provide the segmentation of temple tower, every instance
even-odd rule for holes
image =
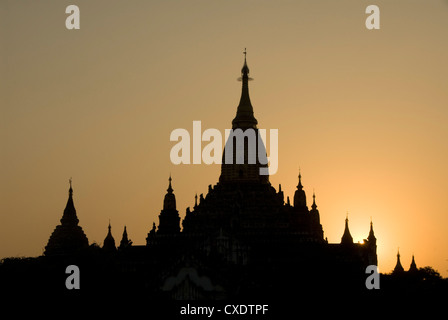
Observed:
[[[232,132],[227,141],[224,149],[221,170],[221,175],[219,181],[222,183],[258,183],[269,184],[269,175],[260,174],[260,168],[268,168],[266,150],[264,144],[260,136],[257,127],[258,122],[255,117],[249,94],[249,87],[248,82],[253,79],[249,77],[249,69],[246,59],[246,51],[244,51],[244,64],[241,70],[241,74],[242,88],[240,100],[235,117],[232,121]]]
[[[158,234],[175,234],[180,232],[180,218],[178,212],[176,209],[176,201],[175,197],[171,183],[172,179],[170,175],[169,180],[169,185],[167,191],[167,193],[164,198],[163,208],[159,216]]]
[[[69,197],[61,219],[60,220],[61,224],[56,227],[49,239],[44,253],[46,256],[55,255],[63,255],[76,253],[83,249],[87,248],[89,245],[88,240],[82,229],[78,224],[79,220],[77,217],[76,210],[74,206],[73,197],[72,181],[70,180]]]

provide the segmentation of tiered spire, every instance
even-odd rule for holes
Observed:
[[[244,64],[241,70],[241,74],[242,88],[240,100],[235,117],[232,121],[232,133],[228,138],[224,147],[223,160],[221,168],[221,175],[219,181],[223,183],[257,183],[268,184],[269,180],[267,158],[266,150],[257,128],[258,122],[254,116],[253,108],[250,100],[248,82],[252,80],[249,76],[249,70],[246,57],[247,53],[245,49],[244,54]],[[255,159],[253,159],[252,155],[255,155]],[[242,131],[244,136],[241,136]]]
[[[64,210],[62,218],[60,220],[61,224],[57,226],[50,237],[44,252],[45,255],[60,255],[73,253],[88,247],[88,240],[81,227],[78,225],[79,221],[77,217],[76,210],[74,205],[73,196],[72,180],[70,177],[69,182],[70,185],[69,190],[69,195],[66,206]]]
[[[240,101],[237,110],[236,116],[232,122],[232,128],[234,129],[239,128],[243,129],[252,128],[256,128],[258,123],[254,115],[253,108],[251,104],[249,93],[249,89],[248,82],[253,79],[249,77],[249,69],[246,58],[247,54],[246,48],[244,54],[244,64],[241,70],[241,78],[238,79],[242,81],[242,91]]]

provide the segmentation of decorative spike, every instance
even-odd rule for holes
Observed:
[[[303,188],[303,186],[301,180],[302,175],[301,177],[300,167],[299,169],[299,173],[298,177],[299,181],[297,187],[297,189],[302,190]]]
[[[317,207],[315,200],[315,193],[313,188],[313,202],[312,206],[311,206],[314,211],[315,209],[316,211]]]
[[[172,184],[171,186],[172,177],[171,179],[171,175],[170,173],[169,180],[169,186],[167,190],[168,193],[172,193],[173,191]]]
[[[367,238],[369,242],[374,243],[372,242],[376,241],[376,239],[374,234],[373,227],[372,216],[371,218],[370,225],[370,229],[369,233],[368,238]]]
[[[72,179],[70,176],[69,183],[69,187],[70,185],[69,190],[69,195],[71,198],[73,194],[72,183]]]

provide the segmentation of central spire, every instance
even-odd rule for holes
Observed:
[[[169,186],[167,190],[168,193],[173,193],[173,190],[171,185],[172,177],[171,179],[171,175],[170,173],[169,180]]]
[[[248,82],[253,79],[249,77],[249,69],[246,58],[247,54],[246,48],[244,52],[244,64],[241,70],[241,78],[237,79],[242,81],[242,91],[240,101],[237,110],[236,116],[232,122],[232,129],[240,128],[243,129],[252,128],[256,129],[258,123],[254,116],[253,109],[250,99]]]
[[[258,123],[254,116],[253,108],[250,101],[249,95],[248,82],[252,78],[249,78],[249,68],[247,64],[246,56],[247,52],[244,50],[244,64],[241,70],[242,77],[239,79],[243,82],[240,102],[237,109],[236,115],[232,122],[232,132],[227,139],[224,149],[221,170],[220,182],[241,183],[258,183],[269,184],[269,176],[261,174],[261,168],[267,170],[268,165],[266,160],[260,158],[266,155],[266,149],[257,128]]]

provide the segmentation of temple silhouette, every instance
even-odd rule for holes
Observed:
[[[366,240],[361,244],[352,242],[347,218],[340,243],[330,244],[325,238],[314,193],[309,209],[300,172],[293,202],[285,198],[280,184],[278,191],[270,184],[268,175],[260,175],[260,168],[268,166],[258,160],[250,165],[248,161],[248,148],[246,139],[243,164],[222,164],[219,180],[214,186],[209,185],[208,194],[195,197],[195,204],[192,209],[188,208],[182,220],[178,210],[171,175],[158,223],[154,223],[147,236],[145,245],[133,245],[128,239],[126,227],[118,248],[112,234],[110,222],[103,246],[98,251],[112,261],[121,279],[139,279],[140,283],[129,284],[130,288],[146,291],[148,296],[172,299],[220,299],[257,295],[266,296],[286,294],[290,285],[295,283],[310,290],[338,283],[345,288],[350,287],[349,283],[358,286],[364,286],[364,272],[367,265],[377,264],[376,241],[372,222]],[[50,257],[77,254],[88,248],[88,240],[78,223],[73,201],[73,190],[70,184],[68,201],[60,223],[50,237],[44,255]],[[245,57],[241,71],[242,91],[236,115],[232,122],[232,129],[253,130],[258,134],[258,122],[255,117],[249,94],[249,68]],[[266,154],[265,146],[257,140],[256,153]],[[230,138],[225,148],[234,143],[233,153],[237,150],[236,141]]]
[[[278,299],[303,295],[313,297],[317,295],[350,292],[358,294],[368,294],[365,284],[367,265],[377,265],[376,240],[372,221],[363,243],[354,243],[350,233],[348,216],[339,243],[329,243],[324,236],[315,194],[309,207],[300,171],[293,201],[285,198],[280,184],[277,191],[269,181],[269,175],[259,175],[259,169],[268,165],[258,162],[248,164],[246,151],[244,164],[222,164],[219,182],[208,187],[207,195],[195,196],[194,208],[187,208],[183,217],[179,214],[174,189],[175,184],[170,175],[167,190],[158,219],[148,229],[145,245],[135,245],[130,240],[125,226],[120,242],[115,240],[110,222],[102,246],[90,244],[79,223],[74,203],[74,193],[70,179],[68,200],[59,224],[50,236],[43,255],[34,265],[40,265],[25,280],[45,287],[54,294],[71,295],[77,294],[102,295],[122,295],[167,300],[215,300],[239,298]],[[249,68],[245,56],[241,71],[242,91],[235,117],[232,121],[232,128],[244,130],[253,129],[258,133],[257,122],[249,94]],[[81,289],[77,293],[69,292],[64,286],[65,275],[62,270],[69,264],[78,264],[82,273]],[[266,153],[265,146],[257,141],[257,152]],[[224,148],[236,142],[231,137]],[[404,272],[400,264],[394,272]],[[416,270],[414,258],[411,270]]]

